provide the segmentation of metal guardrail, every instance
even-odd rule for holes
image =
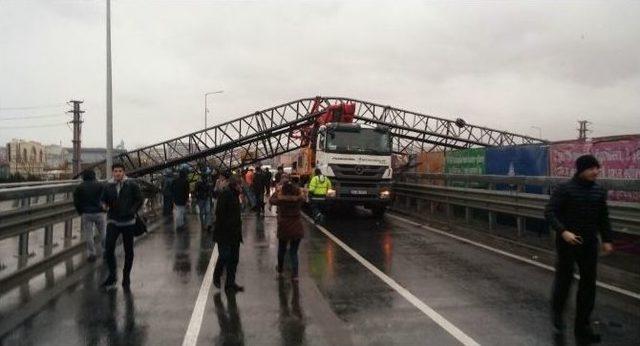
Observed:
[[[463,184],[467,187],[475,183],[494,184],[505,184],[520,187],[527,185],[540,186],[546,188],[551,188],[563,182],[567,181],[568,177],[544,176],[515,176],[493,175],[478,175],[456,174],[426,173],[415,173],[407,172],[400,175],[397,180],[402,181],[411,181],[415,182],[433,180],[443,181],[447,186],[454,182]],[[608,190],[627,191],[640,191],[640,179],[624,179],[602,178],[598,180],[598,184]]]
[[[33,186],[52,185],[59,184],[74,183],[78,183],[78,180],[57,180],[55,181],[32,181],[22,182],[8,183],[4,183],[0,184],[0,189],[12,188],[19,187]]]
[[[466,220],[469,221],[472,209],[484,210],[489,212],[489,227],[493,228],[495,224],[495,213],[502,213],[517,217],[518,233],[523,232],[526,218],[530,218],[544,220],[544,209],[549,200],[549,195],[526,193],[515,190],[509,191],[500,191],[483,189],[446,186],[441,186],[425,183],[408,182],[405,180],[415,180],[419,181],[441,179],[447,181],[465,181],[470,183],[487,182],[492,184],[527,185],[539,185],[531,183],[535,181],[529,177],[474,176],[458,175],[431,174],[424,175],[406,174],[394,183],[394,192],[400,198],[396,202],[405,206],[412,205],[414,201],[418,209],[424,208],[423,203],[439,203],[445,206],[447,215],[451,216],[450,205],[465,207]],[[608,201],[611,223],[615,231],[635,235],[640,235],[640,203]],[[637,191],[633,187],[640,184],[637,180],[626,181],[619,179],[609,179],[606,183],[610,186],[620,187],[624,186],[630,191]],[[566,178],[535,177],[537,182],[553,186],[562,181],[566,181]]]
[[[4,189],[0,189],[0,201],[15,200],[23,200],[30,197],[48,196],[63,193],[70,193],[79,184],[79,180],[71,183],[50,184],[38,186],[24,186]]]
[[[0,296],[34,277],[47,271],[58,264],[66,261],[83,252],[85,247],[84,238],[74,242],[73,231],[74,221],[79,223],[79,218],[73,205],[72,193],[80,181],[60,181],[32,186],[22,186],[0,189],[0,202],[4,202],[5,208],[9,205],[6,201],[14,201],[13,206],[6,210],[0,210],[0,241],[16,237],[18,246],[16,253],[18,259],[17,268],[0,278]],[[29,240],[31,233],[44,229],[43,256],[35,262],[30,259],[31,254]],[[64,235],[63,246],[54,252],[54,226],[62,223],[64,224]],[[151,198],[156,203],[158,199]],[[38,200],[45,203],[34,202]],[[156,208],[157,204],[150,207]],[[8,267],[2,270],[10,270]],[[41,200],[42,196],[46,200]]]

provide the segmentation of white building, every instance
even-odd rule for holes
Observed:
[[[53,170],[62,169],[66,169],[69,161],[72,154],[68,149],[63,147],[60,145],[46,145],[45,148],[45,164],[47,169]]]
[[[9,168],[10,174],[33,175],[39,176],[43,173],[45,165],[45,149],[43,145],[38,142],[19,139],[14,139],[9,143],[7,143],[7,160],[9,164]]]

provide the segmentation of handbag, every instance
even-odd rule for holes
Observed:
[[[147,226],[146,223],[147,221],[145,217],[141,216],[137,213],[136,214],[135,225],[134,232],[134,236],[137,237],[142,235],[148,232]]]

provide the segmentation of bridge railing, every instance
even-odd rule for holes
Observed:
[[[445,216],[453,218],[453,206],[464,207],[466,223],[471,223],[473,209],[487,211],[489,229],[495,229],[497,213],[515,216],[518,235],[522,235],[526,227],[526,218],[544,220],[544,209],[549,200],[550,195],[523,192],[527,185],[541,186],[547,191],[568,178],[558,177],[501,176],[489,175],[434,174],[424,174],[406,173],[396,177],[394,188],[396,197],[395,206],[404,210],[422,213],[427,210],[434,213],[439,206],[444,209]],[[634,235],[640,235],[640,203],[608,201],[611,222],[614,231]],[[609,189],[621,191],[640,191],[640,180],[612,179],[599,179],[599,183]],[[512,190],[493,190],[498,184],[507,184]],[[481,186],[485,188],[475,188],[450,186],[455,183],[464,186]]]
[[[84,261],[83,252],[85,248],[84,236],[80,230],[80,219],[73,205],[73,192],[80,181],[61,181],[35,185],[17,186],[0,185],[0,255],[0,297],[44,273],[47,287],[56,281],[53,268],[62,262],[67,264],[67,275],[74,271],[74,267]],[[145,212],[151,212],[159,208],[159,198],[153,198],[157,195],[151,195],[146,199]]]

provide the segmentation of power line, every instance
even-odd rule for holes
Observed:
[[[19,110],[36,109],[51,108],[65,106],[65,102],[60,104],[52,104],[46,105],[32,106],[12,107],[0,107],[0,110]]]
[[[58,127],[67,125],[66,121],[65,123],[48,124],[44,125],[21,126],[14,126],[4,127],[0,127],[0,129],[18,129],[35,128],[39,128]]]
[[[595,124],[595,125],[602,126],[615,129],[628,130],[629,128],[629,126],[620,125],[616,125],[604,123],[598,123],[600,122],[596,123]]]
[[[60,114],[56,113],[57,114],[34,115],[36,116],[24,116],[6,117],[0,118],[0,121],[13,120],[32,119],[43,118],[47,118],[58,117],[67,116],[64,114]]]

